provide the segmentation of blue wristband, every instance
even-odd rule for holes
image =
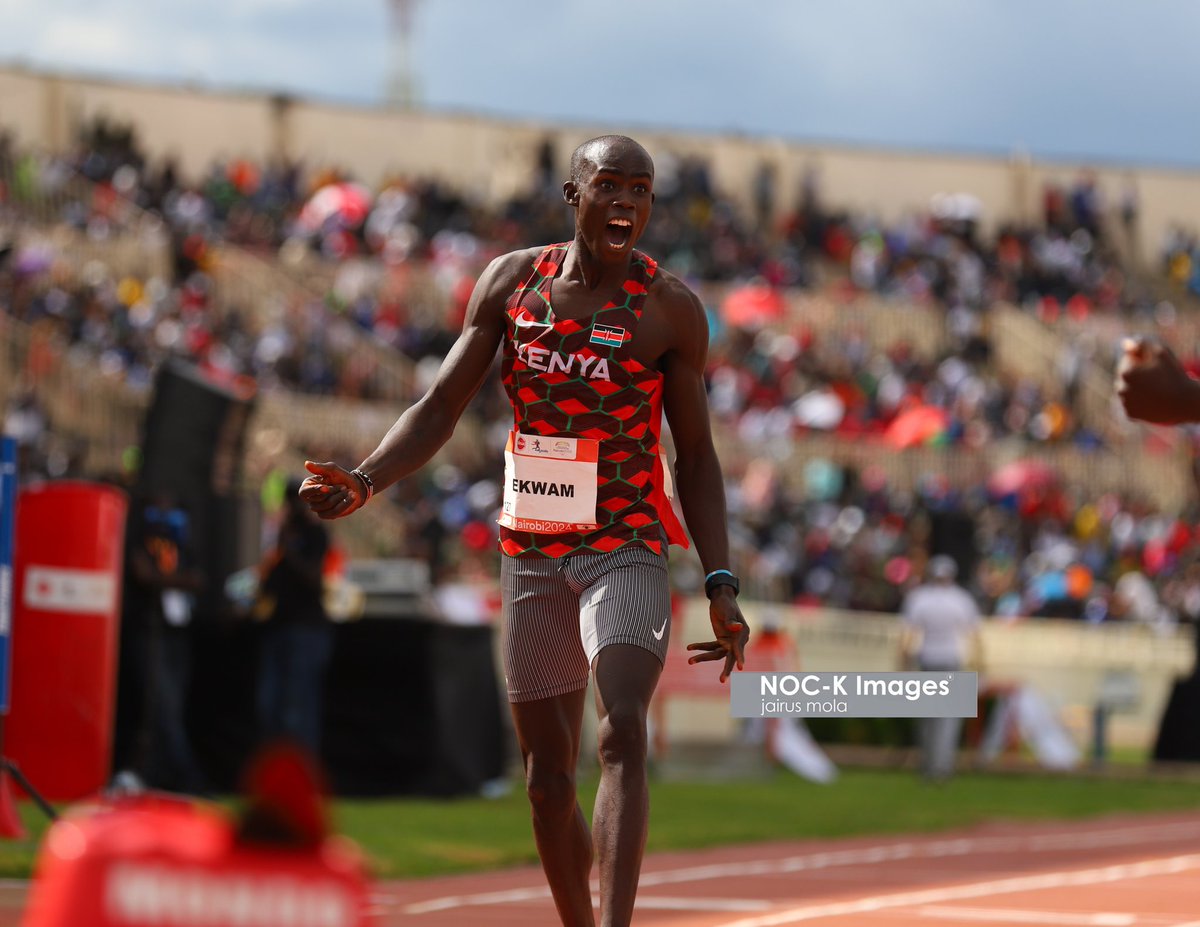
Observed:
[[[719,569],[711,572],[706,575],[705,580],[706,583],[715,576],[723,574],[731,576],[735,575],[730,570],[726,569]]]

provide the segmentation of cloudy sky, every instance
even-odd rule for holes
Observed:
[[[1173,0],[758,0],[754,4],[715,0],[412,0],[412,65],[421,104],[432,108],[626,127],[655,126],[925,149],[1007,152],[1019,147],[1040,156],[1200,166],[1200,81],[1194,50],[1200,31],[1200,1]],[[388,0],[0,0],[0,62],[227,88],[259,88],[361,103],[382,101],[390,63]]]

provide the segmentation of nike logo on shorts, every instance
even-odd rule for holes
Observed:
[[[664,621],[662,626],[656,631],[652,630],[652,634],[656,640],[662,640],[669,618]]]

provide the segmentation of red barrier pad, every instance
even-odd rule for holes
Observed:
[[[285,762],[260,763],[248,778],[252,801],[239,822],[215,805],[157,794],[112,799],[75,808],[49,828],[39,855],[30,903],[23,927],[343,927],[369,927],[377,923],[368,910],[369,892],[361,854],[351,841],[326,834],[321,800],[298,765]]]

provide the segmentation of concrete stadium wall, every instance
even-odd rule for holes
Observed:
[[[1045,182],[1072,183],[1090,164],[1035,162],[1023,157],[965,156],[819,145],[774,139],[676,133],[625,126],[562,126],[452,114],[344,106],[259,94],[237,94],[196,87],[153,86],[50,74],[11,67],[0,68],[0,126],[16,130],[24,141],[58,150],[69,143],[74,127],[97,114],[135,122],[147,149],[154,155],[174,154],[188,174],[197,175],[216,158],[239,156],[261,159],[283,155],[303,158],[309,165],[341,165],[371,184],[392,173],[432,175],[488,196],[500,197],[527,186],[537,147],[547,137],[553,141],[560,166],[580,140],[601,132],[626,131],[640,138],[654,154],[700,155],[709,160],[718,188],[748,202],[755,173],[764,161],[775,164],[779,209],[791,208],[804,173],[815,170],[823,200],[831,206],[875,214],[888,221],[926,207],[936,193],[970,192],[982,202],[985,224],[1037,215]],[[1137,248],[1143,260],[1153,260],[1168,228],[1177,222],[1193,223],[1200,212],[1200,172],[1141,167],[1099,166],[1094,173],[1103,195],[1113,204],[1126,183],[1133,182],[1141,200],[1141,220]]]

